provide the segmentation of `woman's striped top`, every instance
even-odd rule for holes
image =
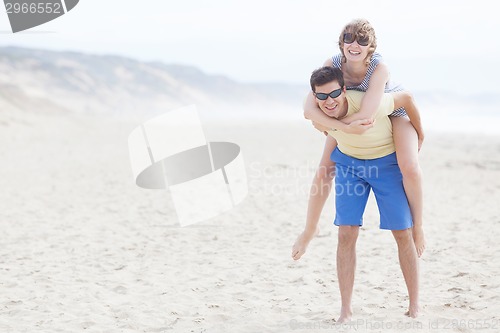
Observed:
[[[359,85],[353,86],[347,86],[346,89],[359,91],[366,92],[368,88],[370,78],[377,66],[382,60],[382,56],[378,53],[375,52],[372,56],[368,67],[367,72],[363,80]],[[402,86],[391,81],[386,84],[385,91],[386,93],[400,91],[404,90]],[[342,66],[342,54],[337,54],[332,57],[333,65],[334,67],[341,68]],[[393,112],[390,116],[405,116],[407,115],[404,108],[399,108]]]

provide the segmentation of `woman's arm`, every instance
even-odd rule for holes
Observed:
[[[303,108],[304,112],[304,118],[308,119],[325,127],[338,130],[343,130],[346,124],[334,118],[332,118],[323,113],[318,106],[315,98],[312,92],[309,92],[305,99]],[[330,57],[324,62],[323,66],[333,66],[333,61]]]
[[[347,124],[342,121],[336,119],[325,114],[318,106],[315,98],[312,92],[309,92],[304,103],[304,117],[310,120],[314,123],[319,124],[329,129],[333,129],[342,131],[346,133],[355,134],[362,134],[369,128],[373,127],[373,121],[369,119],[360,119],[354,120]]]
[[[304,117],[312,121],[330,129],[340,130],[347,133],[356,134],[360,134],[364,133],[367,129],[373,126],[372,122],[364,120],[352,123],[352,124],[335,119],[324,114],[318,106],[315,98],[312,92],[309,92],[305,99],[303,108],[304,112]],[[323,66],[332,66],[334,61],[330,58],[324,62]]]
[[[385,64],[381,62],[377,66],[372,75],[370,79],[368,89],[363,97],[361,102],[360,111],[349,116],[343,119],[344,122],[349,123],[356,120],[363,119],[372,119],[375,115],[380,104],[384,93],[386,84],[389,79],[389,73],[388,68]]]
[[[404,107],[409,118],[418,135],[418,149],[420,149],[425,137],[421,121],[420,113],[416,105],[411,93],[407,91],[401,91],[392,93],[394,100],[394,110]]]
[[[304,110],[304,117],[312,121],[320,124],[328,128],[345,131],[344,130],[348,125],[340,121],[335,118],[330,117],[323,112],[318,106],[314,94],[310,91],[306,97],[303,108]]]

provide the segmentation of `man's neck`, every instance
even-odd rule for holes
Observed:
[[[348,105],[347,100],[346,98],[346,103],[344,103],[344,109],[342,113],[337,119],[337,120],[341,120],[347,116],[348,110]]]

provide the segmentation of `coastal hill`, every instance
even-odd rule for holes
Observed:
[[[1,47],[0,52],[0,108],[7,109],[39,112],[59,110],[64,112],[103,113],[118,115],[127,113],[156,114],[193,103],[207,112],[222,112],[235,114],[247,112],[268,112],[273,109],[282,110],[293,109],[295,113],[301,109],[302,101],[308,89],[307,85],[302,86],[277,83],[250,84],[237,82],[227,77],[219,75],[209,75],[194,67],[154,62],[143,62],[119,56],[107,55],[95,55],[73,52],[63,52],[13,47]]]
[[[69,112],[105,115],[137,114],[146,116],[162,114],[178,107],[195,104],[205,116],[276,118],[302,119],[302,102],[309,88],[307,81],[303,85],[280,83],[243,83],[225,76],[207,74],[196,67],[156,62],[145,62],[116,55],[96,55],[77,52],[58,51],[13,47],[0,47],[0,111],[18,110],[37,112]],[[445,126],[450,116],[463,118],[470,117],[472,112],[483,117],[497,116],[500,94],[486,90],[481,94],[470,94],[465,91],[443,91],[424,89],[412,91],[422,115],[428,119],[440,116],[444,122],[435,125]],[[425,125],[434,125],[428,121]]]

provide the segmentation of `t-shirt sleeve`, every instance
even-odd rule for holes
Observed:
[[[364,92],[353,90],[348,90],[346,91],[346,95],[348,102],[349,110],[349,114],[354,113],[359,111],[361,106],[361,102],[365,94]]]
[[[394,110],[394,99],[391,93],[384,93],[382,100],[379,107],[378,112],[383,114],[388,115],[392,114]]]

